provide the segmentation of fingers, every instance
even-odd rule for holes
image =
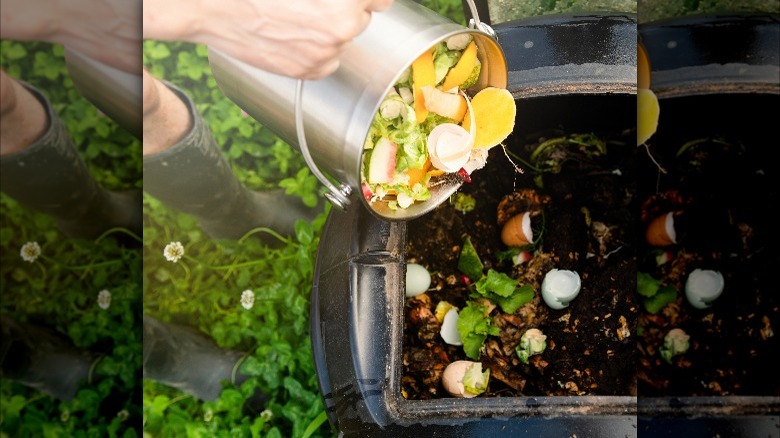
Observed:
[[[327,0],[291,1],[276,3],[271,0],[237,1],[232,8],[216,8],[208,10],[210,19],[205,21],[206,25],[195,37],[196,41],[256,67],[273,73],[301,79],[320,79],[331,74],[338,69],[344,52],[354,39],[365,31],[370,24],[373,13],[388,10],[394,0]]]
[[[371,12],[382,12],[388,9],[392,6],[393,0],[373,0],[368,4],[367,10]]]
[[[337,57],[327,62],[319,67],[309,70],[309,72],[301,75],[300,79],[314,80],[321,79],[328,76],[336,71],[340,65],[340,61]]]

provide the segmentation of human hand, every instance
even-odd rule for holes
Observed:
[[[44,133],[48,123],[46,113],[40,102],[17,81],[9,76],[2,70],[0,70],[0,122],[0,155],[4,155],[18,152],[34,142],[38,137]]]
[[[41,41],[56,44],[60,44],[95,60],[130,73],[140,74],[142,66],[141,2],[137,0],[72,0],[68,1],[46,0],[31,1],[27,0],[3,0],[3,7],[0,13],[0,38],[24,41]]]
[[[393,0],[252,0],[203,1],[198,8],[186,0],[144,0],[144,38],[186,41],[204,44],[228,55],[272,73],[303,79],[318,79],[326,76],[338,69],[340,56],[352,40],[368,26],[372,12],[384,11],[392,5]]]

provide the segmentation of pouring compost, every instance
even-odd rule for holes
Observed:
[[[494,109],[487,117],[484,109],[498,103],[513,111],[514,101],[506,90],[507,80],[506,59],[489,26],[473,19],[473,28],[466,28],[412,1],[400,0],[385,12],[375,14],[367,28],[344,53],[338,70],[324,79],[304,82],[262,71],[217,51],[210,51],[209,59],[215,79],[226,96],[289,144],[299,148],[313,173],[329,190],[325,196],[336,206],[343,209],[364,191],[364,181],[371,194],[357,199],[379,217],[390,220],[408,220],[427,213],[450,197],[463,183],[463,174],[480,167],[478,159],[489,147],[501,142],[512,130],[514,112],[496,119]],[[503,124],[496,135],[493,123]],[[477,97],[481,90],[486,90],[485,97]]]

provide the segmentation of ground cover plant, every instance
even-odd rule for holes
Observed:
[[[109,230],[95,240],[71,239],[58,230],[52,218],[27,208],[3,193],[0,197],[0,247],[0,285],[2,289],[0,315],[4,320],[52,333],[66,348],[95,357],[92,381],[81,384],[72,399],[52,397],[48,392],[20,384],[17,380],[5,375],[0,384],[0,424],[3,436],[109,436],[132,437],[141,435],[141,346],[140,323],[141,295],[141,261],[140,238],[123,229]],[[72,140],[97,181],[108,190],[128,190],[141,188],[140,141],[106,117],[79,95],[68,75],[61,46],[42,43],[1,42],[2,68],[12,77],[21,78],[45,93],[66,125]],[[3,344],[13,348],[2,356],[3,370],[12,369],[14,362],[28,357],[13,349],[23,344],[20,338],[12,338],[4,333]],[[42,343],[33,348],[38,352],[45,351]],[[29,175],[39,179],[43,175]]]
[[[311,433],[325,421],[311,357],[308,322],[308,306],[314,258],[324,214],[313,223],[298,222],[295,236],[285,238],[268,229],[251,230],[240,240],[213,240],[201,230],[195,218],[171,209],[150,195],[144,194],[144,313],[166,322],[185,324],[210,337],[219,347],[247,352],[240,371],[250,377],[241,386],[226,385],[218,399],[205,401],[151,380],[144,380],[144,431],[153,436],[163,436],[191,434],[209,436],[230,433],[240,436],[301,436],[311,424]],[[310,173],[299,153],[245,114],[220,91],[211,75],[206,47],[189,44],[146,41],[144,50],[145,64],[153,75],[172,82],[190,95],[207,123],[238,178],[250,189],[262,191],[282,186],[311,206],[317,203],[320,196],[317,181]],[[265,405],[251,412],[243,410],[257,388],[269,398]],[[165,248],[174,241],[180,244],[181,257],[165,257]],[[268,238],[277,243],[268,246]]]

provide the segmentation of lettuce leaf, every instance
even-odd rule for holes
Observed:
[[[460,311],[457,323],[457,327],[462,339],[464,351],[468,357],[474,360],[479,360],[481,347],[488,335],[499,336],[499,328],[492,325],[492,319],[484,314],[486,307],[474,302],[468,302],[467,306]]]

